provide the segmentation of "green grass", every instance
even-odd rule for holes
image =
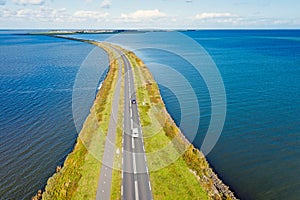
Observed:
[[[119,154],[115,153],[114,159],[114,167],[112,177],[111,198],[112,199],[116,200],[120,200],[121,198],[121,189],[122,179],[121,175],[122,171],[122,162],[121,164],[122,158],[122,146],[123,126],[123,122],[124,114],[123,116],[124,106],[124,63],[122,63],[122,80],[120,94],[120,99],[119,106],[117,132],[115,146],[115,152],[118,150]]]
[[[118,156],[115,152],[114,161],[114,168],[112,176],[111,196],[111,199],[118,200],[122,199],[121,198],[121,186],[122,182],[121,173],[122,171],[120,170],[122,166],[121,164],[122,154],[122,140],[120,141],[120,139],[116,139],[118,140],[116,143],[116,150],[119,149],[119,152]],[[122,129],[118,128],[117,129],[117,138],[122,138]]]
[[[137,101],[145,104],[138,103],[144,137],[144,143],[147,156],[148,167],[150,171],[150,177],[154,199],[220,199],[209,194],[211,189],[212,183],[209,181],[203,181],[209,166],[203,155],[196,149],[182,138],[179,130],[166,110],[160,95],[158,87],[151,74],[147,69],[141,60],[140,60],[131,52],[126,52],[133,66],[133,71],[135,83],[137,90]]]
[[[204,200],[209,199],[206,193],[203,188],[199,184],[199,182],[191,172],[187,171],[188,168],[182,158],[179,158],[177,161],[162,169],[150,173],[150,177],[153,190],[154,199],[168,199],[172,200],[179,199],[181,200],[186,199],[199,199]]]
[[[147,161],[152,189],[154,199],[230,199],[223,195],[214,193],[213,188],[213,184],[210,178],[209,174],[211,170],[208,163],[202,153],[184,139],[175,123],[167,112],[160,95],[158,87],[151,74],[147,69],[141,60],[136,57],[133,53],[117,47],[127,54],[127,56],[132,64],[140,118],[143,132],[145,149],[147,154]],[[113,59],[115,57],[106,44],[88,41],[90,43],[99,46],[107,51],[111,60],[109,73],[104,81],[89,115],[85,123],[72,153],[67,158],[61,171],[53,175],[48,181],[45,192],[43,194],[43,199],[95,199],[102,158],[111,110],[112,99],[116,84],[118,71],[118,61]],[[122,143],[124,99],[124,84],[122,80],[119,108],[117,133],[115,150],[119,149],[119,154],[114,154],[114,168],[112,178],[111,199],[121,199],[121,173]],[[124,68],[122,68],[122,73],[124,76]]]

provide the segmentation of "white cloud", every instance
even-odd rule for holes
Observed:
[[[45,1],[43,0],[14,0],[15,3],[19,5],[41,5],[45,3]]]
[[[223,28],[251,28],[249,27],[256,28],[263,28],[268,27],[266,28],[281,27],[288,27],[294,25],[300,25],[295,20],[291,19],[270,18],[252,17],[245,17],[230,13],[203,13],[195,16],[194,15],[194,20],[192,20],[192,25],[197,27],[216,28],[214,27]]]
[[[75,20],[67,13],[67,12],[65,8],[59,9],[57,9],[41,6],[36,9],[26,9],[28,8],[15,10],[4,9],[0,10],[0,14],[2,12],[1,19],[6,20],[17,21],[22,22],[20,21],[29,22],[71,22]]]
[[[197,14],[195,17],[195,19],[204,20],[208,19],[227,18],[237,17],[238,16],[230,13],[200,13],[202,14]]]
[[[89,11],[83,10],[76,11],[75,13],[70,13],[64,8],[59,9],[51,8],[43,6],[41,6],[35,9],[23,8],[25,9],[12,10],[4,8],[0,9],[0,17],[1,17],[0,21],[3,20],[21,21],[28,22],[50,22],[48,23],[55,22],[64,23],[81,22],[90,20],[91,21],[100,21],[105,19],[106,21],[106,18],[109,14],[106,12]]]
[[[137,21],[147,19],[154,19],[161,18],[167,16],[166,14],[162,12],[157,9],[153,9],[155,10],[138,10],[132,13],[126,14],[122,14],[120,19],[127,20],[132,21],[130,20]]]
[[[216,26],[221,27],[225,26],[226,27],[231,27],[240,25],[245,23],[245,19],[237,15],[230,13],[202,13],[195,16],[194,15],[195,23],[202,26],[209,26],[214,27]]]
[[[102,8],[106,8],[106,9],[110,8],[111,4],[111,1],[109,0],[103,0],[101,3],[100,7]]]
[[[12,17],[17,19],[31,21],[50,22],[59,22],[68,21],[70,18],[68,14],[67,13],[65,8],[59,9],[55,9],[42,6],[37,9],[20,9],[17,11],[16,12],[14,16],[12,16]]]
[[[1,19],[4,18],[2,19],[8,18],[15,15],[17,13],[6,8],[0,8],[0,15]]]
[[[97,28],[101,27],[106,28],[116,27],[123,28],[202,28],[239,28],[250,27],[254,28],[275,27],[299,27],[300,22],[298,18],[287,19],[277,18],[266,18],[255,16],[245,17],[237,15],[233,13],[225,12],[209,12],[201,13],[187,17],[181,17],[174,15],[168,15],[160,10],[156,9],[148,10],[137,10],[133,12],[129,12],[118,16],[111,15],[103,9],[99,11],[87,10],[77,10],[73,11],[65,9],[57,9],[44,6],[24,7],[15,6],[14,8],[9,8],[5,6],[0,6],[0,24],[2,27],[19,26],[33,26],[49,28],[50,27],[62,27],[66,28],[83,27]]]
[[[79,10],[74,13],[74,17],[75,17],[82,20],[92,19],[96,19],[97,20],[106,18],[109,15],[106,11],[105,13],[96,11]]]

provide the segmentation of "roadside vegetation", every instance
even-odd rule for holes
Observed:
[[[168,113],[162,100],[157,83],[154,80],[151,74],[148,70],[145,65],[134,53],[127,51],[127,55],[133,66],[133,70],[135,85],[137,92],[137,99],[144,137],[144,143],[147,154],[148,165],[150,172],[150,178],[153,191],[154,199],[232,199],[227,193],[219,190],[215,187],[214,182],[211,178],[215,175],[210,167],[203,154],[187,141]]]
[[[152,190],[154,199],[173,199],[214,199],[218,200],[225,199],[234,199],[229,191],[215,184],[219,180],[210,167],[203,154],[187,141],[168,113],[162,100],[158,86],[143,62],[133,53],[125,50],[119,47],[115,46],[123,51],[130,61],[133,67],[133,72],[139,112],[142,128]],[[103,155],[107,130],[110,117],[113,96],[117,82],[118,70],[119,62],[108,48],[107,44],[90,41],[82,41],[96,45],[107,51],[111,61],[110,68],[88,116],[80,133],[73,151],[67,157],[63,167],[56,172],[48,181],[42,199],[95,199],[101,166],[101,160]],[[112,178],[111,199],[121,199],[121,188],[122,180],[121,173],[123,120],[124,100],[124,81],[122,81],[121,87],[118,118],[117,134],[115,150],[114,161],[114,168]],[[124,69],[122,66],[122,73],[124,76]]]
[[[117,131],[116,135],[115,148],[114,165],[113,164],[114,167],[112,177],[111,195],[111,199],[118,200],[122,199],[121,198],[122,171],[122,141],[123,133],[124,105],[124,63],[122,63],[122,80],[121,84],[120,97],[118,117]]]

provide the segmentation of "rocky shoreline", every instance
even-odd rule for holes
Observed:
[[[202,166],[201,171],[202,173],[200,174],[190,168],[190,172],[194,174],[197,178],[199,180],[199,184],[203,186],[211,199],[217,200],[228,199],[236,200],[238,199],[226,184],[223,183],[223,182],[213,170],[209,165],[209,164],[204,155],[204,154],[194,147],[186,138],[182,132],[177,126],[173,119],[170,115],[166,109],[166,107],[162,99],[161,95],[159,95],[160,100],[164,107],[164,111],[171,125],[177,128],[179,137],[183,142],[186,146],[188,149],[188,147],[192,148],[195,153],[195,156],[202,160],[201,161],[201,162],[205,162],[205,167],[203,168]],[[38,200],[42,199],[42,195],[43,191],[39,190],[36,195],[31,199],[34,200]],[[60,171],[61,167],[57,167],[56,172]],[[81,42],[85,42],[92,43],[91,41],[84,41],[80,40]],[[150,75],[151,77],[152,75],[147,68]],[[199,163],[193,162],[199,165],[201,164]],[[68,38],[63,38],[66,39],[70,39]],[[155,82],[152,76],[153,81]],[[160,94],[159,90],[158,93]]]
[[[211,188],[207,191],[212,199],[217,200],[222,199],[226,199],[239,200],[235,195],[230,189],[230,187],[225,184],[218,176],[213,170],[213,169],[209,164],[209,163],[202,152],[196,148],[190,142],[185,136],[172,118],[167,110],[164,102],[161,95],[158,96],[160,96],[160,100],[164,106],[164,110],[165,114],[172,125],[178,129],[178,133],[181,139],[185,144],[187,146],[192,146],[197,152],[198,157],[206,161],[208,167],[202,170],[207,174],[202,176],[204,177],[200,177],[196,172],[191,169],[190,169],[193,174],[207,186],[208,184]],[[157,92],[160,94],[160,91]],[[154,80],[153,76],[152,79]]]
[[[204,170],[207,172],[208,176],[206,176],[204,175],[201,179],[196,173],[196,172],[191,170],[191,171],[197,178],[203,182],[210,183],[211,180],[212,184],[210,184],[210,191],[207,191],[210,195],[212,198],[217,200],[219,199],[223,199],[223,197],[228,197],[232,199],[233,200],[239,200],[226,184],[224,183],[223,182],[213,170],[211,167],[208,167],[208,168]],[[180,129],[178,127],[180,137],[187,145],[191,145],[193,146],[186,138]],[[198,156],[205,160],[209,166],[209,162],[206,159],[202,152],[197,149],[198,151]],[[169,118],[170,121],[177,127],[173,119],[165,109],[166,114]]]
[[[184,144],[187,152],[189,148],[192,148],[196,155],[200,160],[205,162],[206,167],[201,169],[202,173],[200,174],[190,168],[190,170],[197,178],[202,186],[207,189],[207,193],[208,193],[211,199],[218,200],[227,199],[238,200],[238,199],[230,189],[218,176],[213,170],[209,163],[202,152],[196,148],[191,143],[185,136],[170,115],[166,108],[166,106],[163,100],[159,90],[158,85],[157,88],[157,92],[159,95],[157,96],[163,107],[163,111],[171,124],[171,126],[175,127],[177,130],[178,135],[180,139]],[[146,66],[141,59],[139,63],[143,69],[148,71],[149,77],[147,77],[148,81],[155,83],[157,86],[156,82],[153,77],[153,76]],[[195,164],[200,166],[200,162]],[[133,53],[134,55],[133,51],[128,53]]]

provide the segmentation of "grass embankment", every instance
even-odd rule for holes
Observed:
[[[66,159],[64,165],[60,171],[56,173],[48,180],[47,185],[43,194],[43,199],[51,199],[49,200],[58,199],[65,200],[74,199],[95,199],[101,166],[101,162],[104,150],[106,136],[110,119],[113,96],[117,82],[118,77],[119,64],[112,52],[107,47],[98,45],[103,48],[108,52],[110,61],[110,68],[106,77],[92,107],[89,115],[86,120],[77,140],[77,142],[72,153],[69,154]],[[117,147],[120,148],[120,135],[123,131],[118,128]],[[118,176],[114,173],[114,180],[117,179],[116,183],[120,182]],[[113,195],[118,199],[118,193]]]
[[[132,53],[122,49],[126,54],[132,64],[138,103],[140,118],[143,132],[145,149],[147,153],[147,158],[153,195],[154,199],[231,199],[215,188],[211,177],[213,173],[202,153],[196,149],[188,142],[187,142],[166,110],[165,106],[161,98],[158,87],[151,74],[141,60]],[[112,100],[117,82],[118,67],[120,60],[114,60],[115,57],[106,45],[97,42],[89,41],[83,41],[102,47],[108,52],[111,60],[110,69],[104,82],[81,132],[73,151],[67,158],[62,169],[48,180],[46,190],[43,195],[43,199],[95,199],[99,176],[101,167],[101,163],[110,116]],[[121,153],[124,101],[124,84],[122,80],[119,107],[116,143],[116,152],[114,156],[114,168],[112,178],[111,199],[121,199]],[[122,68],[122,73],[124,76],[124,68]]]
[[[186,140],[168,113],[162,100],[158,87],[151,74],[148,70],[143,62],[131,52],[127,52],[127,56],[130,60],[133,66],[133,71],[137,96],[138,105],[142,126],[145,149],[147,153],[148,166],[150,171],[150,177],[154,199],[231,199],[230,197],[216,190],[212,180],[210,179],[212,171],[203,154]]]
[[[115,145],[115,150],[114,163],[113,165],[114,167],[112,175],[111,198],[111,199],[116,200],[120,200],[121,198],[121,191],[122,177],[121,179],[122,173],[122,140],[123,134],[124,108],[124,67],[122,67],[122,80],[120,93],[120,97],[118,117],[117,129]],[[124,63],[122,62],[122,66],[124,66]],[[119,60],[122,61],[121,59]]]

